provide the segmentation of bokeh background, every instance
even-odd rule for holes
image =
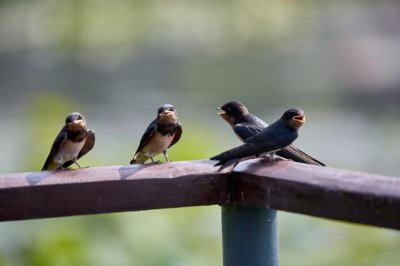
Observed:
[[[295,145],[330,166],[392,176],[400,176],[399,162],[400,68],[400,1],[378,1],[311,1],[264,1],[254,0],[210,1],[48,0],[24,1],[20,0],[4,1],[0,3],[0,169],[2,173],[40,170],[56,134],[63,125],[64,117],[72,111],[81,111],[86,117],[89,127],[96,131],[96,147],[81,160],[83,165],[98,166],[128,164],[148,123],[155,117],[157,108],[163,103],[171,103],[177,107],[184,132],[181,141],[170,150],[171,160],[205,159],[239,143],[227,124],[215,114],[215,108],[230,100],[240,100],[254,113],[270,123],[290,107],[302,107],[306,112],[307,120]],[[198,266],[222,264],[220,209],[215,206],[0,223],[0,266],[27,265],[149,265]],[[400,234],[395,231],[350,224],[280,212],[280,265],[399,265]]]

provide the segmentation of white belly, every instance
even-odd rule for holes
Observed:
[[[152,138],[143,150],[146,156],[151,157],[152,157],[168,149],[168,148],[172,142],[175,134],[171,135],[168,134],[164,136],[160,133],[156,132]]]
[[[73,142],[69,140],[66,140],[63,146],[55,157],[55,161],[59,164],[61,165],[68,161],[72,160],[77,158],[78,155],[85,143],[86,139],[81,142]]]

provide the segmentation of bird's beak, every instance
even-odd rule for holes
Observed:
[[[216,108],[216,111],[219,111],[217,114],[221,116],[225,114],[226,114],[226,112],[220,108]]]
[[[75,120],[69,123],[68,122],[68,127],[72,129],[72,130],[86,127],[86,124],[84,120],[82,119],[77,119],[79,120]]]
[[[305,122],[305,116],[303,115],[296,115],[298,116],[294,116],[293,119],[294,120],[298,122],[303,123]]]
[[[160,117],[161,121],[176,121],[178,117],[176,113],[174,111],[166,110],[159,114],[159,119]]]
[[[164,111],[160,114],[163,115],[168,115],[174,113],[173,111],[165,110],[167,111]]]
[[[75,120],[74,120],[68,123],[68,125],[75,126],[75,125],[79,125],[83,123],[83,120],[79,119]]]
[[[234,125],[234,118],[226,113],[225,111],[220,108],[216,108],[217,111],[220,111],[216,114],[218,115],[226,121],[232,126]]]

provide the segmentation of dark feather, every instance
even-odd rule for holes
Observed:
[[[77,157],[77,159],[81,158],[83,156],[87,153],[94,147],[95,143],[95,132],[92,130],[88,129],[87,132],[86,142],[85,143]]]
[[[216,172],[217,172],[217,173],[229,167],[233,168],[232,169],[241,161],[245,159],[241,159],[235,158],[237,159],[232,159],[227,161],[223,164],[218,163],[213,166],[217,166],[221,165],[220,166]]]
[[[325,166],[323,163],[310,156],[299,149],[293,145],[291,145],[275,153],[279,156],[292,160],[296,162],[305,163],[314,165]]]
[[[235,159],[243,160],[249,157],[260,156],[261,154],[273,152],[281,149],[289,145],[297,138],[298,134],[297,130],[290,128],[282,118],[281,118],[268,127],[264,128],[261,132],[245,140],[244,144],[224,152],[209,159],[219,161],[215,166],[221,165],[225,166],[220,168],[221,169],[225,168],[226,163],[230,165],[229,161]]]
[[[243,141],[244,141],[248,138],[260,132],[263,128],[261,128],[253,124],[244,122],[245,123],[240,123],[235,125],[233,128],[234,131],[237,136]]]
[[[172,146],[180,140],[182,133],[182,127],[180,123],[177,123],[176,127],[176,131],[172,142],[171,143],[168,148]]]
[[[49,166],[49,165],[53,159],[53,158],[64,144],[68,136],[66,127],[63,127],[59,134],[57,136],[52,146],[49,154],[47,158],[43,167],[42,166],[42,171],[47,170]]]
[[[256,116],[249,113],[244,116],[240,116],[235,122],[236,124],[232,127],[235,133],[242,141],[246,141],[249,138],[258,133],[265,128],[268,127],[268,124]],[[297,162],[311,164],[316,165],[325,166],[325,164],[321,162],[310,156],[293,145],[291,145],[281,150],[277,151],[277,155]]]
[[[251,114],[246,114],[248,115],[242,116],[241,117],[235,120],[235,124],[233,127],[233,129],[236,135],[243,141],[244,141],[248,138],[260,132],[260,131],[268,126],[269,125],[259,118]]]
[[[261,154],[270,152],[275,151],[280,148],[279,147],[279,146],[271,144],[263,143],[258,143],[261,145],[257,145],[256,143],[246,143],[244,144],[226,151],[211,158],[209,159],[214,160],[218,160],[219,162],[214,166],[222,165],[233,159],[246,159],[247,157],[251,157],[258,156]]]
[[[139,147],[137,149],[135,153],[135,155],[143,149],[143,148],[148,142],[154,134],[156,132],[157,128],[157,121],[155,118],[149,125],[145,131],[140,141]]]
[[[77,158],[78,159],[85,155],[87,153],[94,147],[95,141],[95,133],[93,130],[87,129],[86,134],[83,135],[86,135],[86,140],[84,145],[78,155]],[[67,168],[68,167],[74,163],[71,159],[70,161],[68,161],[63,164],[63,168]]]

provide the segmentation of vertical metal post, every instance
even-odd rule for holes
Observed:
[[[222,227],[223,249],[223,266],[275,266],[279,265],[278,243],[277,214],[276,210],[261,208],[251,207],[240,205],[229,204],[222,206]]]

